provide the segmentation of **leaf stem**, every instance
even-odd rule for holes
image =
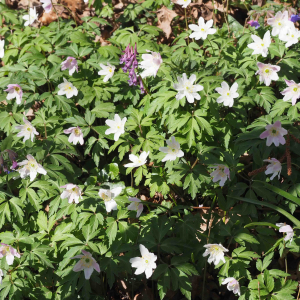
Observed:
[[[185,9],[185,19],[186,25],[186,29],[188,32],[188,28],[187,15],[187,11],[185,7],[184,11]],[[189,36],[188,38],[188,46],[189,44]]]

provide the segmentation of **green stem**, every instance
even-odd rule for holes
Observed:
[[[188,25],[187,18],[186,7],[185,9],[185,16],[186,28],[187,32],[188,30]],[[188,38],[188,46],[189,44],[189,36]]]

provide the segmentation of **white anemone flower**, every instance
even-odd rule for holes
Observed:
[[[144,246],[141,243],[139,246],[142,257],[139,257],[131,258],[129,262],[131,263],[133,268],[136,268],[135,275],[139,275],[140,274],[145,273],[147,279],[151,277],[154,269],[157,267],[155,261],[157,260],[157,256],[152,253],[150,253],[148,249]]]
[[[280,160],[279,162],[276,158],[272,158],[270,159],[266,159],[263,161],[271,163],[267,166],[267,168],[265,172],[266,175],[271,174],[273,175],[269,178],[272,180],[276,177],[274,176],[278,176],[278,179],[280,179],[280,175],[282,168],[282,164],[281,166]]]
[[[66,96],[68,99],[74,96],[76,96],[78,95],[78,91],[76,87],[70,82],[68,82],[64,77],[63,80],[64,82],[58,85],[59,91],[58,90],[58,95],[66,95]]]
[[[84,143],[83,134],[81,129],[78,125],[77,127],[72,127],[67,129],[63,131],[66,134],[70,134],[69,138],[68,139],[69,142],[74,144],[75,145],[79,142],[82,146]]]
[[[182,8],[187,8],[188,6],[189,4],[190,6],[191,0],[176,0],[176,2],[175,3],[182,6]]]
[[[194,83],[196,79],[196,75],[192,74],[189,79],[187,77],[185,73],[182,73],[182,78],[179,76],[177,77],[178,83],[174,85],[174,90],[175,88],[178,92],[176,96],[176,100],[180,100],[185,96],[188,102],[190,103],[194,103],[194,99],[198,100],[202,99],[198,92],[203,90],[203,86],[202,85],[192,84]]]
[[[262,39],[259,37],[255,35],[251,35],[252,38],[254,42],[249,44],[248,46],[249,48],[254,50],[252,54],[253,55],[257,54],[261,54],[263,57],[267,57],[268,51],[268,49],[271,43],[271,40],[270,31],[268,31],[264,34],[264,38]]]
[[[5,54],[4,49],[5,40],[0,40],[0,58],[3,58],[4,56],[4,52]]]
[[[117,141],[122,134],[125,133],[125,129],[124,129],[127,119],[125,116],[122,120],[118,114],[115,114],[114,119],[115,120],[111,120],[107,119],[105,122],[110,128],[105,131],[105,134],[108,135],[113,133],[114,135],[114,140]]]
[[[39,19],[38,18],[38,15],[36,11],[36,10],[35,6],[34,8],[30,8],[29,10],[29,14],[28,15],[24,15],[22,18],[26,21],[24,24],[24,26],[28,26],[33,24],[35,20]]]
[[[221,96],[216,99],[217,103],[224,103],[224,106],[227,106],[232,107],[234,103],[234,98],[240,97],[239,96],[238,92],[237,94],[238,85],[236,81],[230,88],[228,84],[225,81],[221,83],[221,87],[219,87],[215,89]]]
[[[131,154],[129,155],[129,159],[133,162],[131,163],[125,164],[124,167],[139,167],[145,164],[146,164],[148,155],[151,153],[143,151],[140,155],[139,157],[135,155]]]
[[[229,277],[227,278],[222,281],[222,285],[223,285],[227,284],[227,288],[228,290],[234,292],[232,293],[236,294],[240,296],[241,295],[240,291],[240,287],[239,283],[236,279],[232,277]]]
[[[294,44],[297,44],[300,36],[300,31],[295,27],[293,23],[291,23],[291,25],[286,27],[281,31],[279,35],[279,39],[285,42],[286,42],[285,47],[288,48]]]
[[[132,202],[127,208],[128,210],[137,211],[136,219],[137,217],[138,219],[141,214],[143,210],[143,207],[142,200],[139,199],[135,197],[130,197],[127,199]]]
[[[24,137],[23,142],[24,142],[30,138],[33,143],[34,136],[40,134],[36,131],[35,127],[33,127],[31,123],[23,117],[23,119],[24,125],[21,125],[15,126],[16,129],[21,131],[17,134],[17,137]]]
[[[139,64],[140,68],[144,69],[144,71],[139,75],[143,78],[147,77],[152,76],[156,77],[158,71],[163,61],[161,57],[160,53],[156,52],[152,52],[152,51],[147,50],[145,51],[150,52],[152,53],[150,54],[142,54],[142,57],[143,61]]]
[[[257,65],[259,69],[256,73],[256,75],[259,74],[259,77],[260,83],[264,82],[266,86],[268,86],[270,85],[272,80],[277,81],[279,78],[277,72],[279,72],[281,68],[279,66],[268,64],[264,64],[260,62],[258,62]]]
[[[162,162],[169,161],[173,161],[178,157],[182,157],[184,156],[184,152],[181,150],[180,149],[180,144],[176,141],[174,136],[172,136],[169,141],[168,139],[166,142],[168,146],[166,147],[160,147],[159,150],[160,151],[168,154],[162,159]]]
[[[210,174],[213,178],[213,182],[221,181],[219,183],[220,186],[224,186],[224,185],[228,178],[230,181],[230,172],[229,168],[224,165],[220,164],[215,164],[214,166],[208,167],[210,168],[214,168],[215,170]]]
[[[283,13],[279,11],[280,12],[277,12],[275,16],[272,18],[267,19],[267,24],[272,26],[272,35],[275,36],[281,33],[281,32],[285,27],[290,26],[290,23],[294,24],[288,19],[288,11],[284,11]]]
[[[62,192],[61,197],[63,199],[68,198],[68,203],[73,203],[74,200],[74,203],[79,203],[79,198],[82,199],[81,193],[83,192],[81,190],[77,185],[69,183],[65,185],[60,187],[66,189]]]
[[[47,174],[46,170],[36,161],[32,155],[27,155],[27,160],[25,160],[21,162],[18,163],[19,168],[18,171],[20,174],[21,178],[24,178],[28,176],[29,174],[30,178],[30,181],[33,181],[36,177],[38,173],[45,175]]]
[[[281,94],[284,95],[283,101],[287,101],[291,100],[293,106],[294,105],[295,105],[298,98],[299,100],[300,96],[300,83],[295,83],[295,81],[291,80],[285,80],[285,81],[288,86]]]
[[[195,40],[198,40],[202,38],[204,41],[207,37],[207,35],[215,34],[216,30],[217,29],[211,28],[213,25],[213,21],[212,19],[206,22],[205,24],[205,21],[203,17],[200,17],[198,21],[198,25],[192,24],[189,25],[189,28],[193,31],[195,31],[188,37],[193,38],[195,38]]]
[[[224,247],[220,244],[207,244],[203,246],[207,249],[206,250],[203,255],[203,257],[205,257],[209,255],[208,262],[209,263],[213,262],[216,265],[218,265],[220,261],[223,261],[225,264],[225,261],[224,252],[228,252],[229,250]]]
[[[286,235],[284,239],[286,241],[290,240],[290,242],[292,241],[294,234],[293,228],[289,225],[287,225],[284,223],[276,223],[276,226],[279,227],[279,232],[286,233]]]
[[[122,187],[118,187],[110,190],[106,189],[100,189],[98,195],[99,193],[100,199],[101,197],[104,201],[104,202],[106,209],[107,212],[111,212],[113,210],[117,210],[117,204],[115,200],[113,199],[117,196],[122,192]]]
[[[103,64],[100,64],[100,67],[103,69],[98,72],[98,75],[103,75],[105,76],[103,80],[103,82],[107,82],[109,79],[113,77],[114,73],[116,67],[111,65],[112,64],[107,63],[107,66]]]

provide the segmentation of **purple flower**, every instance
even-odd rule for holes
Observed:
[[[18,163],[15,161],[14,160],[11,168],[12,170],[13,168],[13,170],[17,168],[18,167]]]
[[[72,75],[75,71],[75,69],[78,74],[78,65],[77,60],[73,57],[68,57],[66,60],[61,63],[61,70],[63,71],[67,69],[69,70],[69,75],[72,76]]]
[[[290,20],[290,21],[294,23],[299,21],[300,19],[300,15],[291,15]]]
[[[250,26],[255,27],[255,29],[258,29],[260,26],[259,22],[254,20],[251,20],[247,22]]]

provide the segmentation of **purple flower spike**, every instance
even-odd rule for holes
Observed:
[[[255,29],[258,29],[260,26],[259,22],[254,20],[251,20],[247,22],[250,26],[255,27]]]
[[[290,20],[290,21],[294,23],[300,21],[300,15],[291,15]]]

